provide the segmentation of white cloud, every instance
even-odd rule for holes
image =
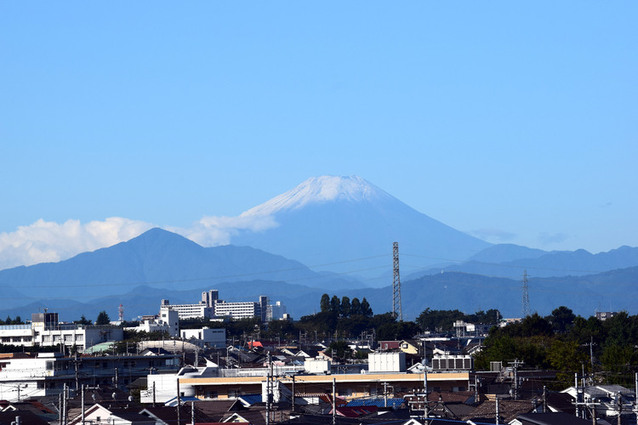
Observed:
[[[501,229],[493,228],[483,228],[467,232],[476,237],[492,243],[501,243],[510,242],[516,239],[518,235]]]
[[[243,215],[235,217],[230,217],[216,216],[204,217],[191,228],[187,229],[175,230],[177,232],[199,244],[205,246],[212,246],[225,245],[230,243],[233,236],[244,230],[258,232],[279,226],[273,216],[267,215],[263,215],[245,216]]]
[[[110,246],[137,236],[154,226],[148,223],[118,217],[114,217],[101,221],[92,221],[83,225],[79,220],[69,220],[61,224],[53,222],[48,222],[41,219],[28,226],[21,226],[14,232],[0,233],[0,269],[24,265],[30,265],[45,262],[57,262],[71,257],[80,253]]]
[[[129,240],[154,227],[151,223],[116,217],[98,221],[93,221],[83,224],[78,220],[69,220],[61,224],[40,219],[31,225],[21,226],[14,232],[0,233],[0,270],[23,265],[30,265],[46,262],[58,262],[72,257],[80,253],[111,246]],[[204,246],[216,246],[229,244],[233,235],[243,230],[259,231],[278,226],[273,216],[204,217],[189,228],[167,228],[167,230],[180,234]]]

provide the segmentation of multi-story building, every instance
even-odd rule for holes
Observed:
[[[302,371],[287,370],[281,373],[275,372],[274,376],[268,379],[269,367],[260,370],[252,369],[250,373],[226,376],[225,370],[220,370],[216,367],[194,368],[183,368],[179,373],[171,375],[148,375],[148,389],[141,391],[141,399],[142,403],[165,402],[175,397],[178,380],[181,395],[192,396],[202,399],[235,399],[243,395],[261,393],[265,398],[269,384],[273,391],[273,400],[278,401],[283,393],[291,393],[294,384],[296,394],[321,394],[334,385],[338,395],[348,400],[359,398],[383,396],[393,397],[415,392],[423,388],[424,373],[399,373],[381,372],[377,373],[315,374],[298,374]],[[427,382],[438,391],[465,391],[470,386],[471,378],[470,372],[444,373],[435,373],[427,372]]]
[[[34,313],[30,324],[18,325],[8,325],[0,326],[0,343],[26,347],[39,346],[55,346],[61,344],[68,348],[75,347],[81,352],[98,343],[110,341],[119,341],[123,339],[123,332],[122,328],[109,325],[103,326],[67,324],[58,322],[58,313]]]
[[[190,319],[211,318],[214,316],[214,308],[203,303],[202,302],[194,304],[170,304],[169,299],[162,299],[160,309],[165,308],[169,308],[174,311],[178,313],[178,318],[182,320],[186,319]]]
[[[167,332],[171,337],[175,337],[179,336],[179,313],[173,309],[173,306],[162,304],[158,315],[142,316],[139,325],[135,327],[130,327],[125,329],[132,331],[157,332],[155,331],[163,332]],[[167,300],[162,300],[163,302]]]
[[[69,388],[76,389],[83,385],[95,386],[105,384],[119,386],[124,386],[141,377],[145,377],[150,373],[174,372],[178,370],[180,361],[179,356],[171,354],[163,354],[143,353],[139,355],[109,356],[89,356],[65,357],[60,353],[40,353],[36,354],[20,353],[2,353],[0,357],[0,399],[13,402],[22,400],[32,397],[39,397],[61,393],[65,385]]]
[[[268,306],[268,297],[264,296],[260,296],[257,302],[244,301],[240,302],[229,302],[219,299],[219,295],[217,290],[202,291],[201,301],[194,304],[170,304],[168,300],[161,300],[161,308],[169,307],[178,313],[179,319],[208,318],[231,318],[236,319],[257,317],[263,321],[278,319],[285,317],[286,308],[280,301],[272,306]]]
[[[268,305],[267,310],[267,321],[280,320],[288,318],[287,310],[284,304],[280,301],[276,301],[275,304]]]

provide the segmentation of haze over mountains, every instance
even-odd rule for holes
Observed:
[[[104,308],[114,317],[118,304],[124,304],[127,319],[138,315],[156,313],[161,298],[169,298],[173,303],[197,301],[201,290],[218,288],[222,299],[251,301],[262,295],[283,301],[294,318],[314,312],[323,293],[368,299],[376,313],[391,311],[392,242],[399,241],[402,263],[405,258],[422,271],[410,274],[402,270],[403,311],[406,318],[413,318],[426,308],[447,308],[473,312],[479,309],[497,308],[509,316],[520,316],[522,272],[528,270],[531,307],[545,315],[560,305],[566,305],[579,314],[588,315],[595,309],[626,309],[631,312],[637,311],[638,248],[624,247],[594,255],[582,250],[571,252],[549,252],[513,245],[493,245],[458,231],[411,208],[382,190],[358,177],[319,177],[310,179],[293,189],[242,214],[241,220],[262,224],[258,226],[246,226],[231,235],[233,245],[206,248],[179,235],[160,229],[153,229],[129,241],[59,262],[0,270],[0,284],[4,291],[0,303],[0,313],[25,317],[43,307],[58,310],[64,320],[73,320],[84,314],[91,318]],[[370,279],[385,274],[387,279]]]

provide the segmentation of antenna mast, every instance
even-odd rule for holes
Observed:
[[[530,305],[529,298],[528,283],[527,272],[528,271],[524,270],[523,278],[522,295],[522,314],[523,318],[530,316]]]
[[[120,304],[118,310],[118,318],[120,322],[123,322],[124,320],[124,308],[122,304]]]
[[[402,314],[401,297],[400,279],[399,266],[399,255],[398,242],[394,242],[393,245],[393,313],[394,317],[399,319],[399,322],[403,320]]]

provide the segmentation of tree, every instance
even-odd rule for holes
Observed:
[[[330,303],[330,311],[334,314],[338,315],[340,312],[340,302],[339,298],[335,295],[332,296]]]
[[[344,360],[352,358],[353,353],[351,349],[346,341],[333,341],[329,346],[328,350],[331,356],[339,359]]]
[[[98,325],[106,325],[110,324],[110,319],[108,314],[103,309],[98,315],[95,324]]]
[[[73,322],[73,323],[81,325],[90,325],[92,324],[91,321],[86,318],[85,315],[82,315],[80,319]]]
[[[367,317],[369,317],[373,316],[373,312],[368,302],[365,297],[364,297],[361,302],[361,314]]]
[[[349,317],[351,313],[351,305],[349,297],[345,296],[343,296],[341,300],[341,304],[340,308],[341,312],[341,316],[345,318]]]
[[[575,316],[572,310],[564,306],[561,306],[553,310],[551,315],[549,318],[554,330],[559,333],[565,333],[572,326],[574,322]]]
[[[328,294],[323,294],[320,301],[320,311],[323,313],[330,311],[330,298]]]
[[[361,315],[361,305],[360,300],[356,297],[352,299],[351,306],[351,311],[350,313],[352,316],[357,315]]]
[[[456,320],[467,320],[467,318],[460,310],[431,310],[430,308],[426,308],[418,317],[416,321],[424,331],[442,332],[453,330],[453,325]]]

